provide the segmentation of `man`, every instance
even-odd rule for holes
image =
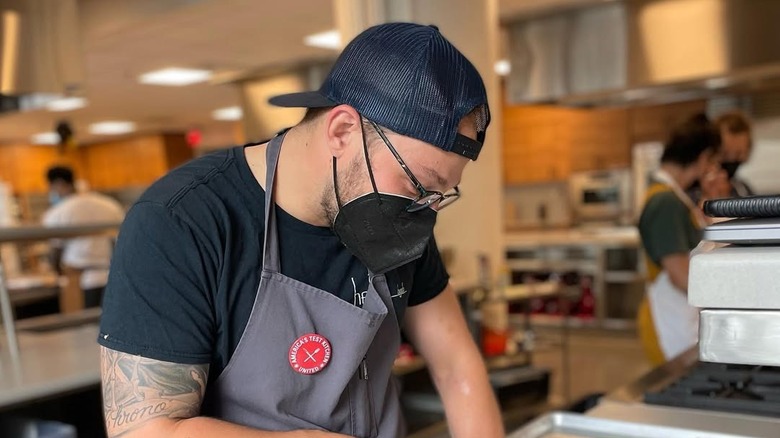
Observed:
[[[70,167],[56,166],[49,169],[46,175],[49,186],[49,195],[51,206],[42,216],[42,224],[47,227],[91,225],[115,223],[120,223],[124,217],[124,210],[118,202],[107,196],[92,192],[76,192],[74,173]],[[99,307],[108,276],[108,270],[114,242],[108,237],[90,236],[53,242],[55,266],[82,270],[80,284],[84,294],[84,307]]]
[[[425,359],[444,403],[453,437],[503,437],[501,420],[482,360],[467,329],[431,233],[438,211],[459,198],[458,184],[467,161],[477,158],[490,117],[484,85],[474,66],[433,27],[404,23],[374,26],[355,38],[344,50],[319,91],[272,98],[274,105],[309,107],[302,122],[265,143],[243,146],[195,160],[156,182],[131,210],[120,232],[101,325],[104,410],[109,437],[141,437],[396,437],[404,435],[398,391],[390,374],[403,330]]]
[[[696,344],[698,337],[698,310],[688,305],[687,296],[689,261],[689,252],[698,245],[701,238],[701,229],[707,224],[703,214],[686,192],[696,181],[702,179],[716,161],[720,143],[720,136],[717,129],[703,115],[699,115],[674,130],[664,149],[660,168],[653,177],[654,183],[649,187],[638,226],[647,261],[649,286],[647,296],[640,308],[638,325],[640,336],[649,359],[655,364],[659,364],[676,356]]]

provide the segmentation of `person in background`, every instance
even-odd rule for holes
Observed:
[[[650,361],[655,364],[660,364],[680,354],[697,343],[698,332],[698,311],[687,303],[689,253],[699,244],[702,228],[708,224],[700,209],[685,191],[698,181],[703,179],[717,161],[721,142],[719,131],[704,115],[697,115],[675,129],[665,145],[660,168],[653,176],[640,217],[638,226],[647,261],[648,289],[638,315],[638,330],[644,348]]]
[[[402,329],[424,359],[442,400],[451,436],[493,438],[504,436],[500,413],[482,358],[470,334],[433,237],[436,216],[461,196],[458,187],[466,165],[478,157],[490,119],[486,90],[478,70],[435,27],[408,23],[387,23],[367,29],[345,47],[319,90],[273,97],[271,103],[278,106],[308,108],[302,121],[267,141],[233,148],[193,160],[156,181],[129,211],[118,238],[101,319],[100,335],[104,413],[108,437],[142,438],[363,437],[395,438],[406,436],[398,389],[391,368],[399,351]]]
[[[740,166],[749,160],[752,150],[752,132],[749,120],[742,112],[733,111],[722,114],[715,120],[715,124],[719,129],[722,141],[721,155],[721,166],[726,173],[730,186],[729,197],[737,197],[750,196],[755,193],[750,186],[736,175]]]
[[[120,223],[124,217],[124,211],[121,205],[112,198],[95,192],[80,192],[76,191],[74,172],[70,167],[56,166],[48,169],[46,176],[49,186],[50,208],[43,214],[41,222],[45,227],[56,227]],[[95,237],[82,237],[52,241],[54,265],[57,269],[68,268],[83,270],[80,283],[84,294],[85,307],[100,307],[103,290],[107,282],[109,265],[113,248],[113,239],[109,237]]]
[[[736,175],[740,166],[749,160],[752,150],[752,131],[750,122],[743,112],[734,110],[724,113],[715,119],[714,124],[719,131],[722,143],[719,164],[713,166],[712,171],[707,174],[700,184],[696,184],[689,192],[694,201],[701,206],[704,201],[711,199],[751,196],[755,194],[750,186]]]

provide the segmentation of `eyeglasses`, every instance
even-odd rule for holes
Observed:
[[[460,191],[457,186],[445,193],[425,189],[419,181],[413,174],[386,136],[382,129],[374,122],[369,120],[369,122],[389,149],[413,184],[419,194],[407,208],[407,212],[415,212],[423,210],[426,208],[432,208],[440,210],[451,204],[460,197]]]

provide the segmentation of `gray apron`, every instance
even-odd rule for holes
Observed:
[[[233,356],[219,377],[209,386],[204,406],[204,413],[230,422],[268,431],[286,431],[300,429],[326,430],[357,437],[378,437],[387,438],[403,436],[404,426],[399,404],[398,390],[391,375],[392,365],[400,344],[400,332],[385,275],[369,275],[369,287],[362,309],[332,294],[285,276],[280,271],[279,243],[273,198],[274,177],[284,134],[271,139],[267,151],[264,257],[261,278],[249,320]]]

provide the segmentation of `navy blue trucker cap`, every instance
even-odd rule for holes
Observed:
[[[274,106],[317,108],[347,104],[356,109],[361,115],[399,134],[417,139],[476,161],[481,149],[490,117],[486,91],[481,76],[471,62],[444,37],[436,27],[409,23],[388,23],[371,27],[360,34],[347,45],[335,63],[319,90],[274,96],[268,101]],[[477,140],[458,134],[458,126],[462,118],[473,111]]]

